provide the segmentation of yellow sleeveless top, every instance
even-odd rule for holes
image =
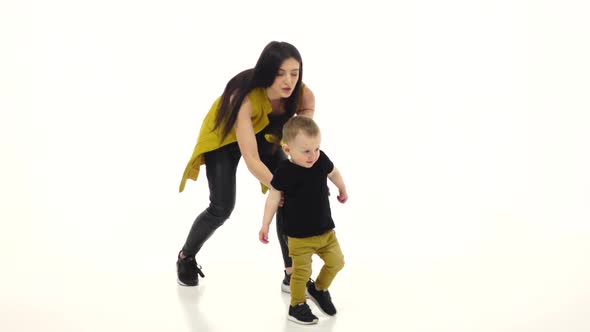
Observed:
[[[222,140],[220,130],[213,130],[219,106],[222,98],[218,97],[213,104],[203,121],[194,151],[185,169],[179,188],[179,192],[183,192],[187,179],[196,180],[199,174],[200,166],[205,163],[204,156],[206,152],[212,151],[229,144],[237,142],[237,137],[234,129],[232,129],[226,138]],[[272,112],[272,106],[264,88],[256,88],[249,93],[248,96],[252,105],[253,109],[251,118],[254,131],[256,134],[263,130],[269,123],[268,114]],[[263,192],[267,189],[263,185]]]

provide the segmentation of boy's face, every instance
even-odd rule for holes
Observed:
[[[282,146],[284,150],[290,157],[292,162],[302,167],[311,168],[319,158],[320,152],[321,135],[313,136],[308,136],[304,133],[301,130],[292,141]]]

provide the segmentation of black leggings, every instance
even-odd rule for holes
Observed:
[[[182,250],[185,256],[195,256],[207,240],[230,216],[234,208],[236,199],[236,173],[241,154],[237,143],[233,143],[205,154],[206,173],[210,192],[210,204],[194,221]],[[282,149],[266,141],[261,133],[257,135],[258,151],[262,162],[273,172],[280,161],[287,158]],[[276,215],[276,228],[285,267],[292,267],[292,262],[288,251],[287,238],[283,231],[283,210],[279,208]],[[264,207],[260,206],[261,215]]]

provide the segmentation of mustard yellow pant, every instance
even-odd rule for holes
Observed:
[[[344,266],[344,257],[333,229],[323,234],[306,238],[297,238],[289,237],[288,242],[289,252],[293,262],[293,272],[291,276],[290,286],[291,294],[291,305],[295,305],[306,302],[306,285],[312,273],[312,255],[316,254],[325,262],[315,282],[318,289],[323,290],[328,289],[337,274]]]

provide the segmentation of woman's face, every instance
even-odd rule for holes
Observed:
[[[289,58],[284,60],[279,69],[272,85],[267,89],[269,98],[272,99],[286,98],[290,97],[295,87],[299,78],[300,64],[295,58]]]

